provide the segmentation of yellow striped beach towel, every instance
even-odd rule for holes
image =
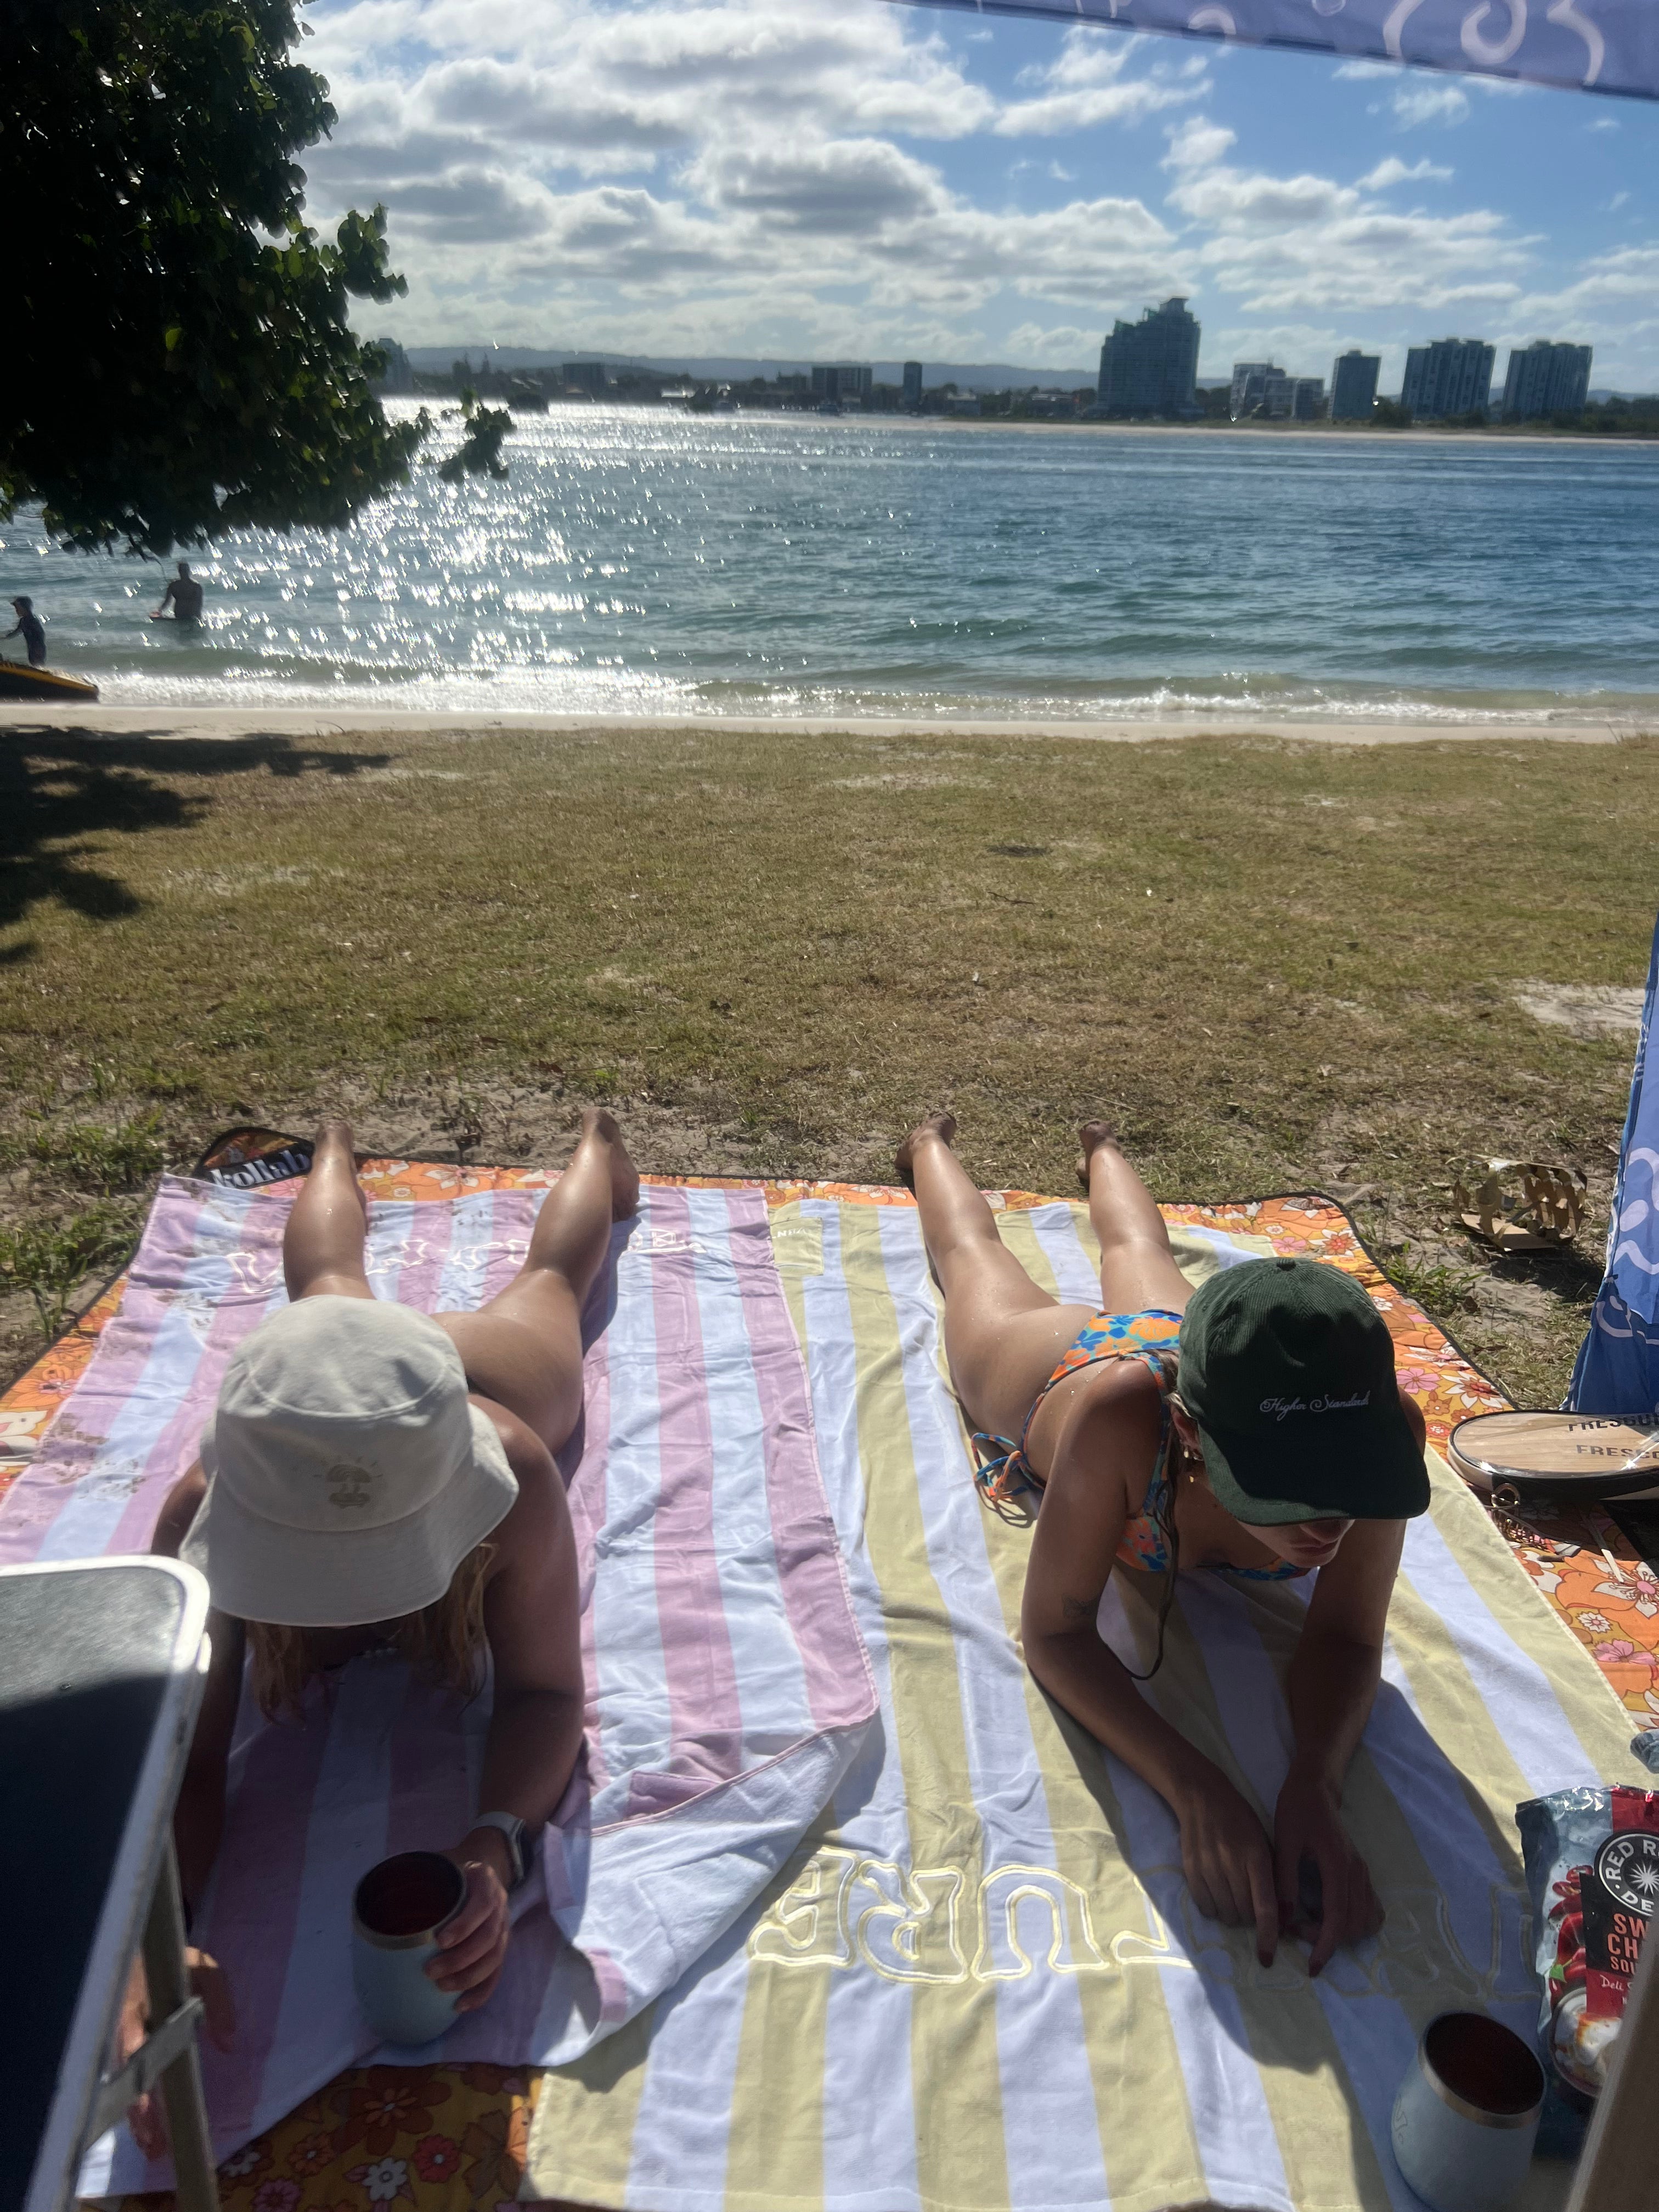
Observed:
[[[1445,2008],[1478,2006],[1529,2033],[1536,2007],[1512,1808],[1520,1799],[1573,1783],[1637,1778],[1619,1705],[1461,1485],[1436,1460],[1432,1510],[1412,1527],[1392,1615],[1383,1685],[1345,1801],[1389,1911],[1382,1936],[1310,1983],[1300,1945],[1261,1970],[1249,1936],[1200,1919],[1182,1881],[1175,1823],[1159,1798],[1055,1710],[1024,1670],[1015,1642],[1029,1532],[983,1512],[940,1349],[939,1309],[913,1208],[810,1199],[775,1208],[772,1233],[808,1364],[821,1462],[881,1692],[881,1723],[825,1813],[768,1893],[672,1993],[576,2065],[547,2076],[536,2111],[523,2195],[662,2212],[1143,2212],[1209,2203],[1276,2212],[1371,2212],[1413,2206],[1388,2152],[1389,2108],[1424,2023]],[[1269,1817],[1291,1746],[1280,1682],[1304,1602],[1296,1586],[1186,1576],[1152,1695]],[[1065,1297],[1093,1300],[1097,1256],[1081,1208],[1057,1203],[999,1216],[1004,1237],[1040,1285]],[[1148,1661],[1158,1583],[1116,1576],[1102,1606],[1102,1630],[1134,1664]],[[1177,1229],[1178,1256],[1193,1278],[1268,1247]]]

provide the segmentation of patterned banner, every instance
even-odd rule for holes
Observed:
[[[1659,7],[1651,0],[907,0],[907,4],[931,4],[1193,37],[1298,49],[1348,59],[1387,61],[1645,98],[1659,98]]]
[[[1659,928],[1656,925],[1609,1227],[1605,1273],[1573,1376],[1567,1404],[1575,1411],[1659,1424],[1659,1068],[1650,1081],[1649,1060],[1659,998]]]

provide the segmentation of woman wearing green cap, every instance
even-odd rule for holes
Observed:
[[[919,1125],[898,1152],[898,1170],[915,1190],[928,1253],[944,1295],[945,1347],[954,1387],[974,1421],[980,1488],[994,1505],[1029,1491],[1039,1501],[1022,1607],[1022,1636],[1028,1665],[1054,1699],[1161,1794],[1178,1820],[1185,1875],[1200,1912],[1233,1924],[1254,1925],[1259,1957],[1268,1964],[1285,1930],[1310,1941],[1310,1972],[1320,1972],[1337,1947],[1376,1933],[1383,1917],[1366,1868],[1340,1817],[1341,1789],[1379,1683],[1385,1621],[1407,1520],[1429,1504],[1421,1413],[1395,1383],[1391,1338],[1364,1289],[1340,1270],[1304,1260],[1256,1260],[1224,1270],[1194,1292],[1176,1266],[1160,1212],[1103,1123],[1085,1124],[1079,1170],[1102,1252],[1102,1310],[1054,1301],[1000,1239],[992,1212],[954,1157],[954,1118],[938,1113]],[[1197,1567],[1271,1580],[1319,1571],[1285,1686],[1296,1746],[1268,1832],[1230,1778],[1136,1692],[1160,1662],[1176,1571]],[[1156,1655],[1147,1674],[1134,1675],[1100,1638],[1096,1616],[1113,1565],[1165,1573]],[[1306,1864],[1317,1868],[1321,1902],[1316,1923],[1299,1903]]]

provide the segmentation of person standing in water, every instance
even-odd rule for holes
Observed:
[[[953,1153],[954,1118],[934,1113],[900,1147],[896,1166],[915,1194],[927,1252],[945,1299],[944,1333],[951,1382],[975,1425],[980,1490],[995,1505],[1027,1494],[1036,1507],[1020,1620],[1025,1663],[1052,1698],[1160,1794],[1178,1821],[1182,1871],[1201,1915],[1255,1929],[1258,1957],[1267,1965],[1285,1933],[1310,1942],[1310,1972],[1319,1973],[1336,1948],[1376,1934],[1384,1917],[1364,1856],[1342,1819],[1342,1788],[1380,1682],[1385,1624],[1407,1522],[1430,1504],[1422,1413],[1396,1382],[1390,1334],[1364,1289],[1340,1270],[1310,1260],[1256,1259],[1225,1269],[1194,1291],[1177,1267],[1160,1212],[1104,1123],[1084,1125],[1079,1170],[1102,1252],[1100,1309],[1056,1302],[1040,1289],[999,1236],[993,1213]],[[1136,1689],[1158,1666],[1176,1578],[1211,1569],[1261,1582],[1316,1575],[1285,1683],[1294,1746],[1267,1824],[1229,1778]],[[1146,1672],[1133,1673],[1101,1638],[1097,1615],[1109,1577],[1127,1569],[1164,1577],[1156,1655]],[[1305,1862],[1320,1878],[1317,1911],[1302,1891]]]
[[[152,614],[151,620],[163,619],[170,605],[173,609],[173,619],[180,623],[193,623],[200,619],[204,600],[203,586],[192,577],[188,563],[181,560],[178,562],[176,577],[168,582],[161,602]]]
[[[33,610],[32,599],[27,596],[16,596],[11,601],[18,617],[13,629],[3,635],[8,640],[21,635],[23,638],[29,665],[35,667],[44,667],[46,664],[46,641],[44,627]]]

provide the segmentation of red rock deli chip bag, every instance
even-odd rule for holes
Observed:
[[[1534,1914],[1535,1966],[1544,1987],[1540,2023],[1540,2046],[1564,2082],[1592,2098],[1600,2093],[1649,1921],[1659,1902],[1659,1790],[1575,1788],[1519,1805],[1516,1814]]]

